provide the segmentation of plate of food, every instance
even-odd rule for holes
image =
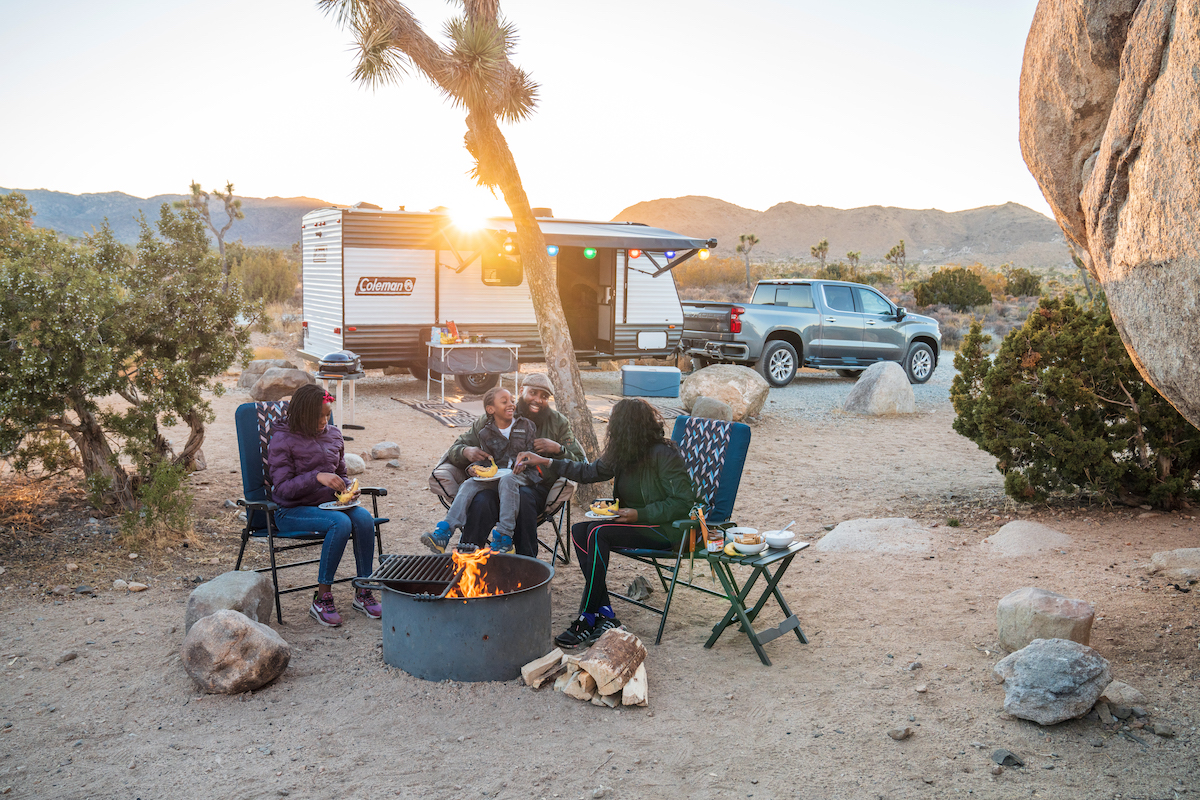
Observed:
[[[507,475],[512,474],[512,470],[507,468],[496,468],[496,470],[493,474],[487,475],[478,475],[473,476],[476,481],[483,482],[490,482],[497,481],[501,478]]]
[[[324,510],[347,510],[351,508],[357,507],[361,504],[357,498],[352,501],[347,503],[342,503],[338,501],[333,501],[320,504],[318,507]]]
[[[619,509],[619,500],[614,500],[602,499],[593,502],[585,513],[585,517],[592,519],[612,519],[616,517]]]

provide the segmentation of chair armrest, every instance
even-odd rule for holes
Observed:
[[[236,501],[237,505],[253,510],[275,511],[280,507],[272,501],[250,501],[243,498]]]
[[[388,495],[388,491],[386,488],[378,487],[360,487],[359,491],[361,494],[365,494],[371,496],[384,497]]]

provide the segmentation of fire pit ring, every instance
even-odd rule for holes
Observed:
[[[547,653],[551,640],[551,583],[554,567],[536,558],[512,554],[492,554],[482,568],[482,578],[503,588],[503,594],[470,598],[445,597],[448,587],[459,576],[450,554],[413,556],[389,555],[370,578],[356,580],[354,585],[379,590],[382,608],[383,654],[384,662],[425,680],[504,681],[519,677],[521,666]]]

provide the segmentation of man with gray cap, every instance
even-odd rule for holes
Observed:
[[[524,417],[534,422],[536,429],[534,449],[540,455],[582,462],[587,460],[583,450],[576,440],[567,418],[549,406],[554,392],[553,385],[546,373],[531,373],[523,377],[520,396],[517,401],[517,416]],[[520,506],[513,534],[513,543],[518,554],[537,557],[537,520],[544,507],[555,477],[547,475],[544,479],[520,487]],[[461,541],[485,547],[500,516],[499,493],[494,489],[479,491],[468,510]],[[461,468],[487,458],[487,454],[480,448],[478,434],[487,420],[482,417],[457,439],[448,454],[449,460]],[[443,552],[448,543],[422,537],[422,542],[437,552]]]

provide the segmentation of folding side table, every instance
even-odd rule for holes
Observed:
[[[321,382],[325,391],[329,393],[329,384],[334,383],[334,395],[335,399],[334,414],[334,425],[340,429],[350,428],[362,431],[363,427],[354,424],[355,390],[355,382],[359,379],[365,377],[365,371],[345,374],[333,373],[316,373],[315,377]],[[345,409],[343,409],[342,394],[343,383],[349,383],[348,399]],[[351,437],[343,437],[351,440]]]
[[[724,589],[731,606],[722,619],[714,628],[704,647],[711,648],[728,626],[740,621],[741,630],[745,632],[763,664],[770,667],[771,663],[762,646],[790,631],[794,631],[801,643],[809,643],[796,616],[791,610],[779,590],[778,585],[797,553],[809,546],[809,542],[794,542],[785,549],[770,548],[758,554],[729,556],[723,552],[707,554]],[[787,618],[777,626],[756,634],[752,624],[772,595]],[[732,566],[747,566],[753,569],[749,579],[739,588]],[[759,578],[765,579],[766,584],[751,609],[747,609],[746,602]]]

